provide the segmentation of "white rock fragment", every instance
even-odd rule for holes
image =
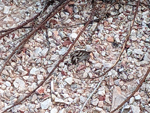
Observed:
[[[105,88],[104,87],[100,87],[98,90],[98,94],[102,96],[106,95],[105,94]]]
[[[140,109],[138,106],[131,105],[132,113],[140,113],[141,110]]]
[[[35,93],[32,97],[31,101],[34,102],[36,101],[37,97],[37,95]]]
[[[87,51],[91,52],[93,49],[91,45],[86,45],[86,51]]]
[[[80,15],[74,15],[74,18],[79,19],[80,17]]]
[[[35,49],[37,50],[34,51],[34,55],[37,56],[41,56],[42,49],[39,47]]]
[[[141,98],[140,94],[139,96],[138,94],[136,97],[135,95],[135,100],[140,100]]]
[[[141,54],[142,56],[143,52],[142,49],[134,49],[134,53],[139,54]]]
[[[28,90],[31,91],[33,91],[36,87],[37,89],[37,84],[34,82],[33,81],[32,85],[28,86]]]
[[[107,63],[103,62],[104,69],[105,68],[109,68],[113,65],[111,63]]]
[[[23,105],[21,105],[17,108],[21,111],[25,111],[23,112],[27,111],[27,106]],[[28,107],[32,109],[34,105],[35,106],[34,104],[33,104],[29,104]]]
[[[21,91],[25,89],[25,85],[24,81],[18,78],[16,78],[14,82],[13,83],[13,84],[15,88],[19,88],[20,92]]]
[[[135,36],[131,36],[131,38],[130,39],[134,41],[138,40],[137,39],[137,37]]]
[[[84,93],[84,90],[82,89],[77,89],[77,93],[82,94]]]
[[[126,109],[130,109],[130,105],[127,105],[123,108]]]
[[[110,98],[109,100],[110,95],[106,95],[105,97],[105,101],[110,104],[111,104]]]
[[[65,98],[68,98],[70,96],[67,94],[63,94],[61,95]]]
[[[66,24],[71,22],[71,19],[67,19],[64,23],[66,23]]]
[[[71,77],[69,77],[65,79],[65,83],[66,81],[70,86],[73,82],[73,78]]]
[[[95,106],[95,110],[96,110],[100,113],[106,113],[102,108],[96,107]]]
[[[32,74],[36,75],[39,70],[40,69],[38,69],[35,67],[34,67],[30,70],[30,74]]]
[[[12,18],[8,16],[6,16],[6,18],[2,21],[9,22],[13,22],[13,18]]]
[[[70,104],[69,102],[65,102],[63,99],[60,99],[56,97],[54,101],[57,103],[61,103]]]
[[[46,48],[41,51],[43,52],[41,52],[43,56],[47,56],[46,55],[48,51],[48,48]]]
[[[103,107],[104,106],[104,102],[103,101],[99,101],[98,103],[98,107]]]
[[[53,54],[55,55],[52,55],[50,60],[54,60],[54,61],[59,59],[59,55]]]
[[[66,19],[67,17],[68,16],[63,13],[65,12],[62,12],[60,13],[61,17],[62,17]]]
[[[110,24],[111,27],[115,29],[119,27],[117,26],[112,24],[111,26]]]
[[[3,13],[5,14],[9,14],[10,10],[11,7],[9,6],[4,6],[4,10]]]
[[[112,105],[112,111],[114,109],[124,101],[125,99],[124,95],[122,95],[122,93],[120,92],[122,92],[120,88],[121,87],[115,86],[113,90],[113,94]]]
[[[131,80],[134,78],[133,74],[132,74],[128,76],[128,79]]]
[[[54,81],[52,79],[51,84],[51,91],[54,92]]]
[[[59,35],[61,38],[67,37],[66,36],[63,31],[61,31],[60,30]]]
[[[85,102],[87,98],[82,96],[80,96],[80,102],[83,103]]]
[[[4,91],[6,89],[6,85],[2,84],[1,87]]]
[[[95,22],[92,24],[91,31],[94,31],[97,25],[97,23]]]
[[[11,86],[11,83],[8,81],[6,81],[5,84],[8,88],[9,87]]]
[[[71,104],[74,100],[72,98],[68,98],[69,103]]]
[[[59,113],[66,113],[65,109],[64,108],[60,110]]]
[[[131,36],[136,36],[137,31],[133,29],[131,32]]]
[[[150,54],[147,52],[144,57],[144,61],[146,61],[150,62]]]
[[[131,97],[129,102],[131,105],[134,101],[134,97]]]
[[[37,75],[37,79],[39,80],[43,80],[43,76],[41,75]]]
[[[104,38],[104,34],[103,36],[101,32],[98,33],[98,38],[101,38],[99,39],[104,40],[105,36]]]
[[[97,99],[92,99],[91,104],[92,102],[92,105],[96,106],[98,104],[99,100],[100,99],[95,98]]]
[[[26,75],[28,72],[23,69],[22,66],[18,66],[18,70],[21,74],[22,72],[22,75]]]
[[[51,113],[58,113],[58,109],[56,108],[52,108],[50,112]]]
[[[109,19],[108,17],[108,22],[111,23],[112,23],[113,19],[111,16]]]
[[[69,38],[70,38],[71,41],[75,40],[77,36],[77,34],[76,33],[72,33]]]
[[[74,6],[73,12],[74,11],[75,13],[79,12],[79,10],[77,6]]]
[[[48,30],[48,35],[49,37],[53,35],[52,31]]]
[[[47,68],[48,73],[50,73],[51,72],[53,68],[52,67],[48,67],[50,68]]]
[[[62,47],[61,50],[57,51],[59,50],[56,51],[60,54],[58,55],[63,55],[67,52],[68,48],[66,47]]]
[[[100,57],[99,56],[99,53],[96,51],[94,52],[93,53],[96,58]]]
[[[22,76],[26,75],[28,72],[27,71],[23,71],[22,74]]]
[[[117,71],[122,72],[124,71],[124,70],[123,66],[122,68],[121,68]]]
[[[41,108],[44,109],[48,109],[50,105],[51,107],[52,103],[50,99],[48,99],[42,102],[41,103]]]
[[[3,70],[2,74],[9,76],[9,73],[5,70]]]
[[[98,63],[94,64],[94,66],[96,69],[100,69],[102,66],[102,64],[101,63]]]
[[[119,10],[120,6],[119,8],[119,4],[117,4],[114,6],[116,10]]]
[[[116,42],[120,43],[119,35],[115,35],[115,37],[114,37],[116,41]]]
[[[92,73],[88,73],[89,77],[92,78],[93,76],[93,74]]]
[[[101,23],[98,27],[99,33],[102,33],[103,29],[104,31],[104,27]]]
[[[86,78],[91,69],[90,68],[86,68],[84,74],[83,73],[83,78]]]

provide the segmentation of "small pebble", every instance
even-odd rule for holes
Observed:
[[[134,101],[134,97],[131,97],[129,102],[131,105]]]
[[[131,73],[128,77],[129,80],[132,80],[134,78],[132,74]]]
[[[11,86],[11,83],[8,81],[6,81],[5,84],[8,88],[9,87]]]
[[[71,77],[69,77],[65,79],[65,83],[66,81],[70,86],[73,82],[73,78]]]
[[[107,41],[110,42],[114,42],[114,38],[110,36],[108,38],[107,36]]]
[[[105,88],[104,87],[100,87],[98,90],[98,94],[102,96],[106,95],[105,94]]]
[[[108,17],[108,22],[111,23],[112,23],[113,19],[111,16],[109,19]]]
[[[67,52],[68,48],[66,47],[62,47],[61,50],[57,51],[59,54],[59,55],[63,55]]]
[[[97,107],[94,109],[100,113],[107,113],[101,108]]]
[[[71,40],[75,40],[77,36],[77,34],[76,33],[72,33],[70,36]]]
[[[80,96],[80,102],[83,103],[85,102],[87,98],[82,96]]]
[[[140,100],[141,98],[140,94],[139,96],[138,94],[136,97],[135,95],[135,100]]]
[[[60,110],[59,113],[66,113],[66,110],[64,108]]]
[[[103,101],[99,101],[98,103],[98,107],[101,107],[102,108],[104,104],[104,102]]]
[[[32,74],[36,75],[39,70],[38,68],[34,67],[30,70],[30,74]]]
[[[58,109],[56,108],[52,108],[50,112],[51,113],[58,113]]]
[[[98,104],[99,100],[97,99],[92,99],[92,102],[91,100],[92,105],[96,106]]]
[[[52,103],[50,99],[48,99],[42,102],[41,103],[41,108],[44,109],[48,109],[50,105],[51,107]]]
[[[15,88],[19,88],[19,90],[24,90],[25,88],[25,82],[19,78],[16,78],[14,82],[13,83],[13,84]]]
[[[4,10],[3,13],[5,14],[9,14],[10,10],[11,7],[9,6],[4,6]]]

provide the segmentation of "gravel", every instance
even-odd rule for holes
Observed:
[[[123,7],[116,3],[115,7],[110,9],[110,17],[101,20],[96,31],[92,35],[92,31],[97,27],[97,22],[93,22],[86,29],[72,49],[71,52],[78,50],[84,50],[90,52],[90,59],[87,61],[80,62],[76,65],[71,64],[70,52],[55,70],[50,78],[27,99],[20,105],[18,105],[9,111],[12,112],[21,112],[28,113],[26,112],[41,113],[70,113],[68,112],[78,113],[89,96],[101,79],[100,75],[101,75],[112,66],[113,66],[120,54],[128,32],[134,15],[132,6],[125,5]],[[48,75],[57,63],[68,50],[70,46],[74,41],[82,29],[84,24],[87,20],[91,11],[91,6],[88,0],[77,0],[75,3],[73,0],[67,8],[62,10],[53,17],[53,19],[47,22],[46,26],[49,26],[46,33],[45,28],[41,29],[29,39],[29,40],[21,49],[21,51],[17,51],[16,53],[7,64],[0,77],[0,112],[1,112],[18,100],[33,91]],[[118,106],[123,101],[133,92],[139,83],[139,81],[145,73],[150,63],[150,45],[144,41],[150,41],[150,30],[146,24],[150,23],[149,16],[149,10],[145,5],[139,7],[139,11],[135,20],[135,24],[132,29],[130,38],[128,42],[125,50],[116,66],[106,74],[105,79],[100,86],[87,103],[83,110],[84,112],[107,113]],[[13,3],[6,1],[0,2],[0,30],[4,30],[10,28],[18,26],[24,21],[33,17],[39,12],[41,11],[44,6],[44,0],[39,1],[35,0],[34,1],[26,0],[20,1],[14,0]],[[149,105],[150,89],[149,75],[137,93],[122,107],[122,111],[129,111],[135,113],[145,112],[150,111]],[[14,48],[20,43],[21,37],[31,30],[30,28],[16,30],[8,36],[3,37],[0,41],[0,64],[4,64],[5,59],[10,55]],[[96,1],[98,2],[97,6],[99,9],[94,17],[95,19],[102,15],[106,9],[103,7],[108,7],[104,3],[102,7],[102,1]],[[56,0],[55,3],[51,5],[45,13],[47,15],[58,2]],[[45,17],[43,13],[35,22],[38,24]],[[113,43],[117,43],[119,46],[113,46]],[[96,79],[89,79],[94,77],[100,77]],[[142,103],[143,110],[139,104]],[[33,26],[31,23],[26,26]],[[116,15],[119,11],[120,15]],[[75,25],[79,23],[81,25]]]

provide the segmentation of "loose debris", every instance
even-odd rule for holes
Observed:
[[[150,15],[149,10],[149,0],[135,2],[137,1],[117,0],[112,1],[104,0],[79,0],[75,1],[65,0],[35,1],[25,0],[23,1],[4,1],[0,2],[0,24],[0,76],[0,112],[39,112],[43,113],[48,112],[55,113],[59,112],[60,113],[71,112],[75,113],[80,112],[100,112],[104,113],[113,112],[134,112],[132,113],[146,112],[150,111],[149,99],[150,95],[150,78],[149,74],[150,68],[150,38],[149,19]]]

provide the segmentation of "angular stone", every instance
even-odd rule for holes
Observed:
[[[65,79],[65,83],[66,81],[70,86],[73,82],[73,78],[71,77],[69,77]]]
[[[13,84],[15,88],[19,88],[19,90],[24,90],[25,88],[25,82],[19,78],[16,78],[14,82],[13,83]]]
[[[95,106],[98,104],[99,100],[96,98],[97,99],[92,99],[91,104]]]
[[[51,113],[58,113],[58,109],[56,108],[52,108],[50,112]]]
[[[48,107],[52,105],[52,103],[50,99],[48,99],[42,102],[41,103],[41,108],[44,109],[48,109]]]

